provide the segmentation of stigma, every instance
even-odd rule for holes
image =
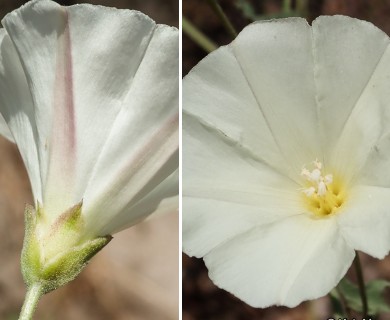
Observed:
[[[326,173],[321,162],[314,160],[311,170],[303,167],[301,174],[304,180],[304,184],[308,187],[301,189],[301,190],[304,195],[304,201],[309,210],[317,216],[327,216],[338,211],[339,209],[345,201],[345,192],[342,183],[339,179],[335,179],[332,173]]]

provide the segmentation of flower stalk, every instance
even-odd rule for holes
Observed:
[[[307,0],[297,0],[296,3],[296,11],[298,14],[299,15],[303,17],[306,17],[308,13],[307,7],[308,5]]]
[[[182,27],[185,34],[189,37],[198,45],[207,52],[209,53],[217,49],[217,45],[214,43],[190,22],[183,16],[182,19]]]
[[[228,18],[223,11],[217,0],[207,0],[207,1],[211,7],[222,23],[224,27],[230,35],[234,38],[236,38],[238,34],[234,27]]]
[[[368,304],[367,300],[366,289],[360,260],[359,255],[356,251],[356,255],[354,261],[354,265],[357,278],[358,286],[361,299],[362,303],[362,311],[363,317],[369,316],[368,315]]]
[[[292,10],[292,5],[291,0],[284,0],[283,3],[283,12],[287,14],[289,14]]]
[[[42,286],[38,283],[29,287],[27,291],[25,299],[19,318],[19,320],[31,320],[34,313],[38,303],[43,293]]]
[[[335,289],[339,296],[341,306],[344,313],[347,317],[348,319],[352,319],[351,309],[348,304],[347,300],[344,295],[342,291],[337,285],[335,288]]]
[[[41,296],[62,286],[75,279],[93,256],[109,243],[112,238],[111,236],[99,237],[92,239],[86,239],[82,238],[83,232],[82,203],[80,202],[62,214],[50,225],[46,225],[46,218],[43,208],[38,204],[36,209],[27,205],[25,212],[25,236],[21,259],[21,265],[23,277],[28,289],[23,307],[21,312],[20,319],[31,319],[37,304]]]

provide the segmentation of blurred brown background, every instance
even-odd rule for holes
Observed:
[[[325,297],[312,302],[306,302],[293,309],[278,307],[263,309],[254,309],[237,299],[229,293],[216,287],[208,277],[206,268],[202,259],[190,258],[183,253],[183,320],[193,320],[198,319],[207,320],[211,319],[226,320],[303,320],[326,319],[333,314],[329,299]],[[291,5],[293,9],[300,5],[304,8],[299,15],[305,17],[310,21],[321,15],[328,15],[341,14],[369,21],[373,23],[388,34],[390,34],[390,0],[291,0]],[[219,0],[220,5],[238,32],[254,20],[249,17],[255,15],[259,18],[268,18],[275,17],[281,14],[284,0]],[[183,15],[200,30],[219,46],[229,44],[233,39],[226,31],[206,0],[183,0]],[[361,255],[363,270],[366,280],[381,279],[390,280],[390,256],[383,260],[377,260],[365,255]],[[187,74],[207,53],[185,35],[183,33],[183,77]],[[380,320],[390,320],[390,314],[381,314]],[[353,269],[348,274],[349,278],[355,281]],[[390,290],[386,290],[385,295],[390,304]],[[248,3],[251,10],[246,10]]]
[[[77,320],[94,319],[99,320],[156,319],[169,320],[178,318],[178,214],[172,214],[155,218],[115,235],[111,243],[98,254],[75,281],[43,297],[38,307],[35,319],[50,320],[72,319]],[[13,144],[0,137],[0,320],[16,320],[24,298],[25,288],[21,275],[19,262],[24,232],[23,223],[24,207],[26,203],[33,204],[29,183],[20,155]],[[158,22],[178,26],[178,0],[113,0],[88,1],[95,4],[140,10]],[[0,0],[0,17],[20,6],[27,1]],[[73,5],[77,1],[56,1],[64,5]]]

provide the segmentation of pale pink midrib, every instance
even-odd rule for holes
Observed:
[[[55,79],[53,97],[53,115],[52,126],[50,134],[48,172],[46,187],[46,194],[48,193],[55,197],[62,197],[66,196],[71,197],[72,190],[74,190],[76,157],[76,134],[75,113],[73,83],[73,70],[71,38],[68,12],[66,8],[62,6],[63,29],[62,33],[58,34]],[[55,194],[61,192],[67,194]],[[80,199],[71,199],[74,200],[82,200]],[[73,204],[69,203],[70,207]]]
[[[148,138],[149,143],[145,144],[129,157],[129,159],[111,175],[111,179],[107,182],[103,191],[93,199],[98,200],[92,204],[92,207],[98,209],[100,205],[103,205],[104,200],[111,198],[110,194],[114,192],[118,192],[119,187],[136,176],[145,164],[148,165],[148,158],[152,157],[156,154],[161,154],[162,165],[159,167],[162,167],[169,158],[175,153],[179,146],[179,138],[177,134],[179,118],[178,111],[172,115],[156,130]],[[143,175],[143,184],[136,189],[132,188],[133,192],[128,194],[130,203],[138,193],[159,170],[159,168],[156,170],[151,170],[148,175]]]

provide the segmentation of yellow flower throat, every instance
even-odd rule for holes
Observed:
[[[327,216],[336,213],[343,204],[346,198],[344,185],[341,180],[331,174],[323,174],[323,168],[322,163],[317,160],[313,162],[314,165],[314,169],[310,171],[304,167],[302,170],[301,175],[305,180],[305,184],[307,187],[302,190],[305,205],[309,210],[311,212],[320,217]]]

